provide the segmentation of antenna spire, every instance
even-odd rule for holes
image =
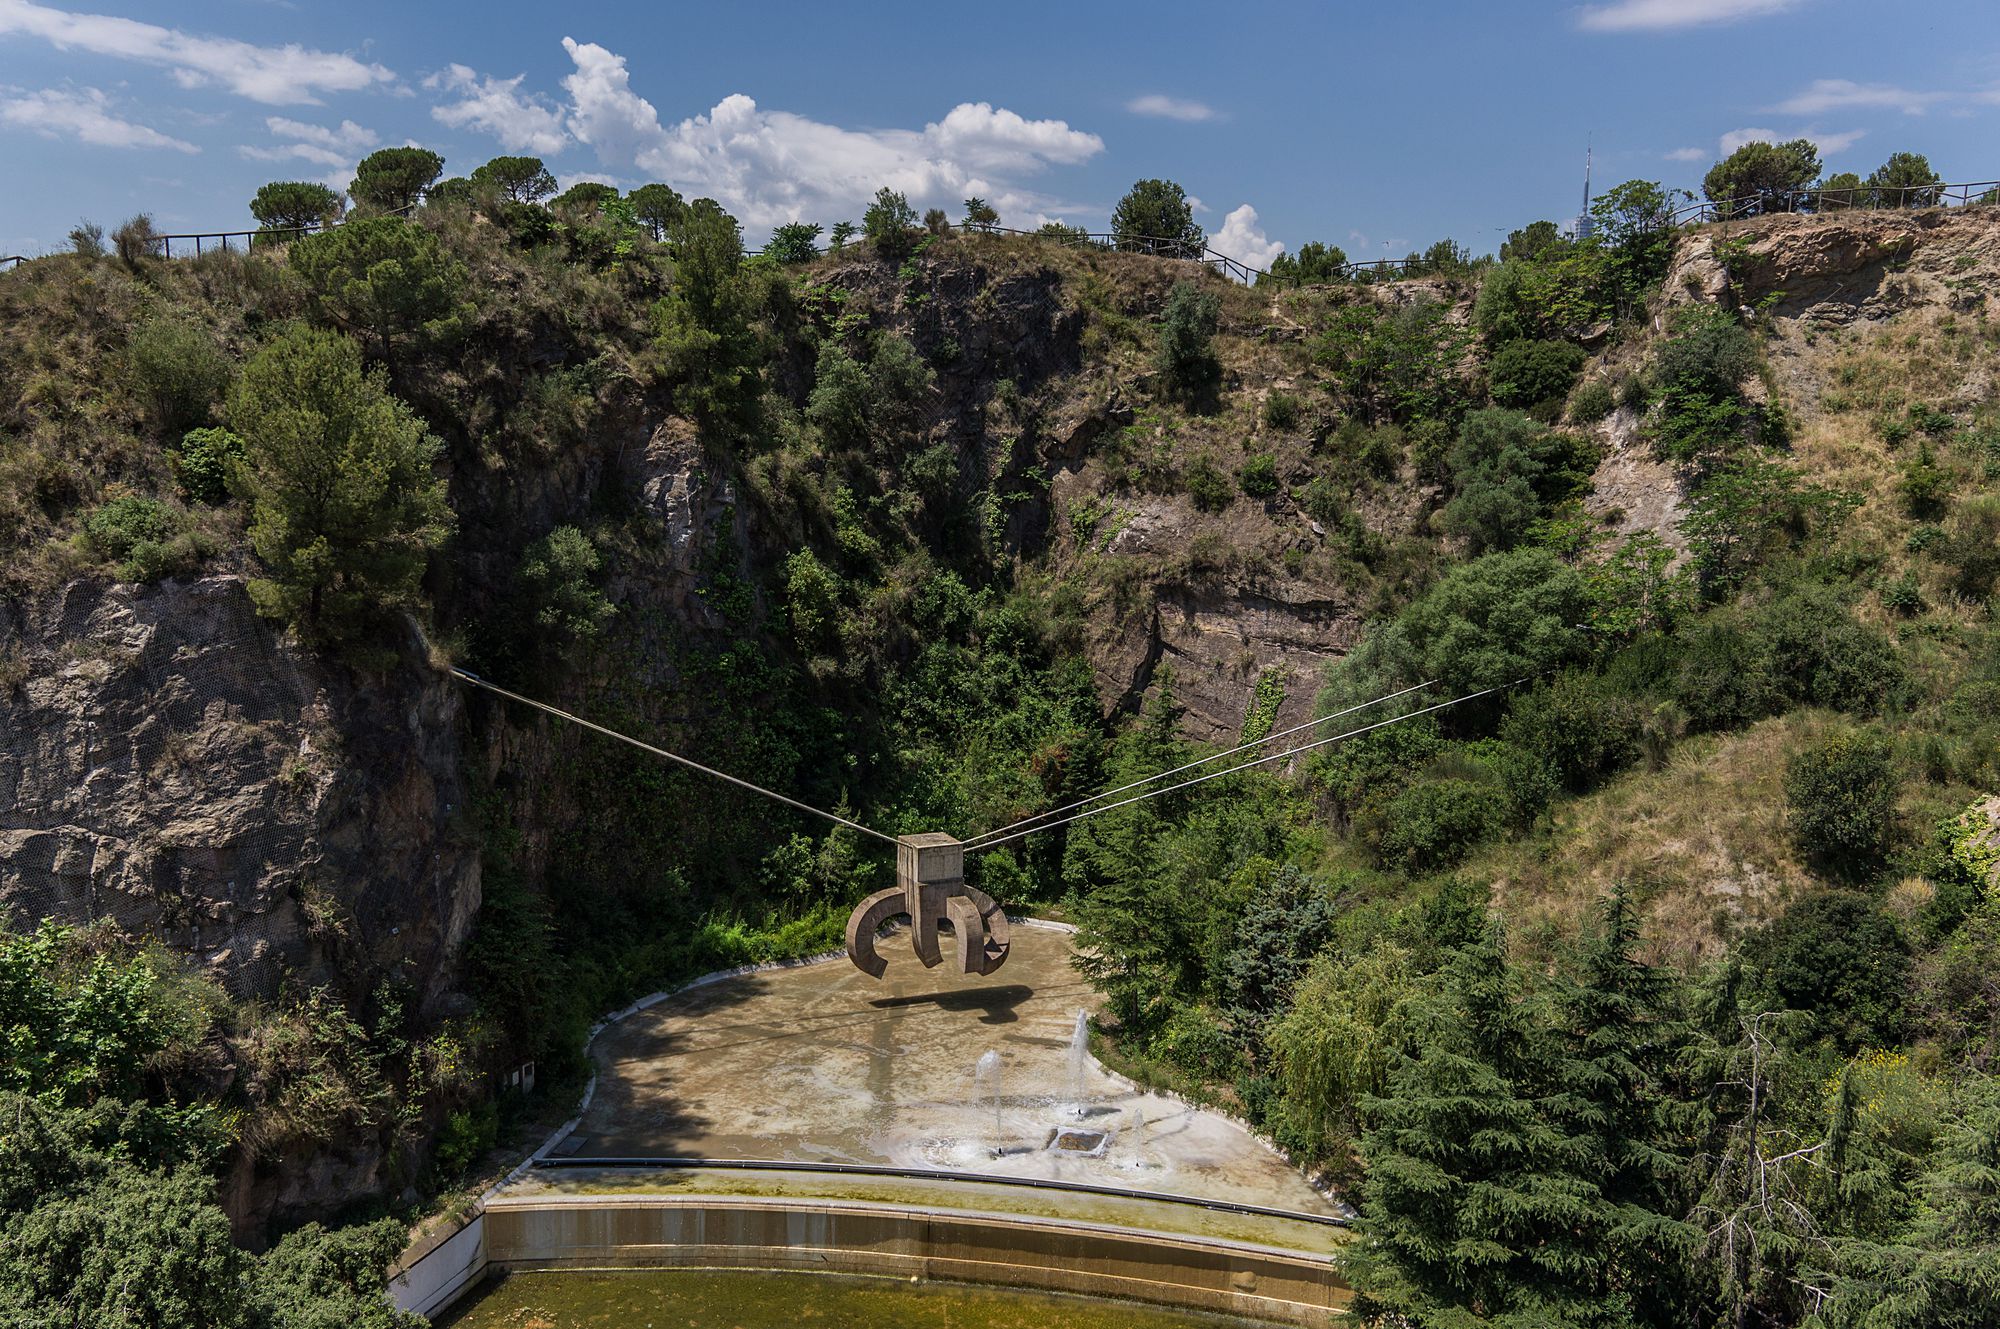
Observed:
[[[1573,230],[1574,237],[1579,241],[1589,237],[1594,233],[1594,222],[1591,215],[1592,189],[1592,175],[1594,148],[1591,138],[1587,137],[1586,160],[1586,175],[1583,194],[1583,207],[1576,220]]]

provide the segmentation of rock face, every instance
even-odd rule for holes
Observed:
[[[1773,315],[1835,325],[1883,318],[1921,303],[1971,313],[2000,314],[2000,227],[1994,226],[1994,208],[1887,210],[1768,218],[1707,228],[1683,242],[1663,287],[1669,303],[1734,301],[1755,309],[1771,299]]]
[[[30,927],[46,915],[78,923],[109,915],[129,934],[154,937],[202,965],[239,997],[271,998],[283,979],[348,987],[400,977],[430,1006],[446,999],[481,894],[476,846],[452,827],[465,812],[457,732],[459,695],[444,682],[409,669],[392,678],[358,681],[286,646],[254,611],[239,577],[213,576],[146,587],[75,582],[47,598],[0,606],[0,652],[26,663],[26,679],[0,697],[0,903],[13,927]]]
[[[1161,666],[1171,667],[1184,734],[1200,742],[1234,745],[1252,709],[1259,680],[1269,676],[1283,689],[1274,727],[1283,728],[1309,719],[1328,664],[1351,650],[1361,632],[1361,614],[1337,589],[1274,573],[1248,574],[1228,559],[1215,568],[1189,562],[1190,545],[1203,530],[1222,534],[1231,550],[1256,550],[1285,542],[1288,535],[1260,513],[1240,512],[1223,521],[1203,517],[1181,502],[1156,498],[1131,509],[1103,552],[1169,570],[1188,563],[1187,570],[1150,583],[1131,603],[1122,603],[1115,587],[1093,608],[1089,648],[1105,709],[1136,709]]]

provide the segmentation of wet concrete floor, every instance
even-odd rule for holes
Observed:
[[[1137,1089],[1109,1074],[1091,1057],[1073,1055],[1078,1011],[1095,1011],[1098,997],[1070,965],[1071,938],[1059,929],[1018,925],[1008,963],[993,976],[970,976],[922,968],[903,939],[885,940],[886,976],[871,980],[842,959],[730,978],[687,991],[603,1030],[592,1047],[599,1075],[595,1098],[579,1129],[556,1152],[576,1157],[667,1156],[875,1164],[1061,1180],[1327,1214],[1333,1209],[1283,1159],[1227,1117]],[[1058,1132],[1102,1133],[1101,1148],[1089,1152],[1049,1147]]]

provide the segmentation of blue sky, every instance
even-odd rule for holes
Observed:
[[[1336,242],[1357,258],[1402,253],[1448,235],[1484,253],[1516,225],[1576,212],[1586,137],[1594,141],[1599,183],[1641,177],[1692,189],[1725,144],[1760,135],[1815,137],[1829,169],[1866,172],[1894,150],[1922,150],[1951,182],[2000,177],[2000,0],[1408,0],[1404,3],[1068,4],[677,4],[438,3],[433,0],[195,0],[166,4],[0,0],[0,143],[13,187],[0,196],[0,254],[55,249],[79,217],[111,225],[143,209],[165,230],[247,227],[247,197],[270,178],[345,180],[352,162],[372,147],[414,141],[442,152],[456,175],[501,152],[538,152],[563,180],[666,181],[725,203],[755,241],[778,221],[854,219],[877,184],[899,186],[919,208],[982,193],[1015,225],[1056,217],[1096,229],[1133,180],[1159,174],[1186,186],[1219,248],[1258,264],[1309,239]]]

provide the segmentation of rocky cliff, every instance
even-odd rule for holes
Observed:
[[[131,935],[155,937],[189,956],[239,997],[272,998],[283,980],[353,991],[385,978],[405,980],[427,1005],[446,999],[480,896],[479,860],[466,805],[455,691],[414,664],[385,677],[358,677],[290,647],[254,611],[239,577],[220,575],[144,587],[76,580],[55,593],[0,604],[0,654],[13,662],[14,683],[0,698],[0,901],[14,926],[110,917]]]

